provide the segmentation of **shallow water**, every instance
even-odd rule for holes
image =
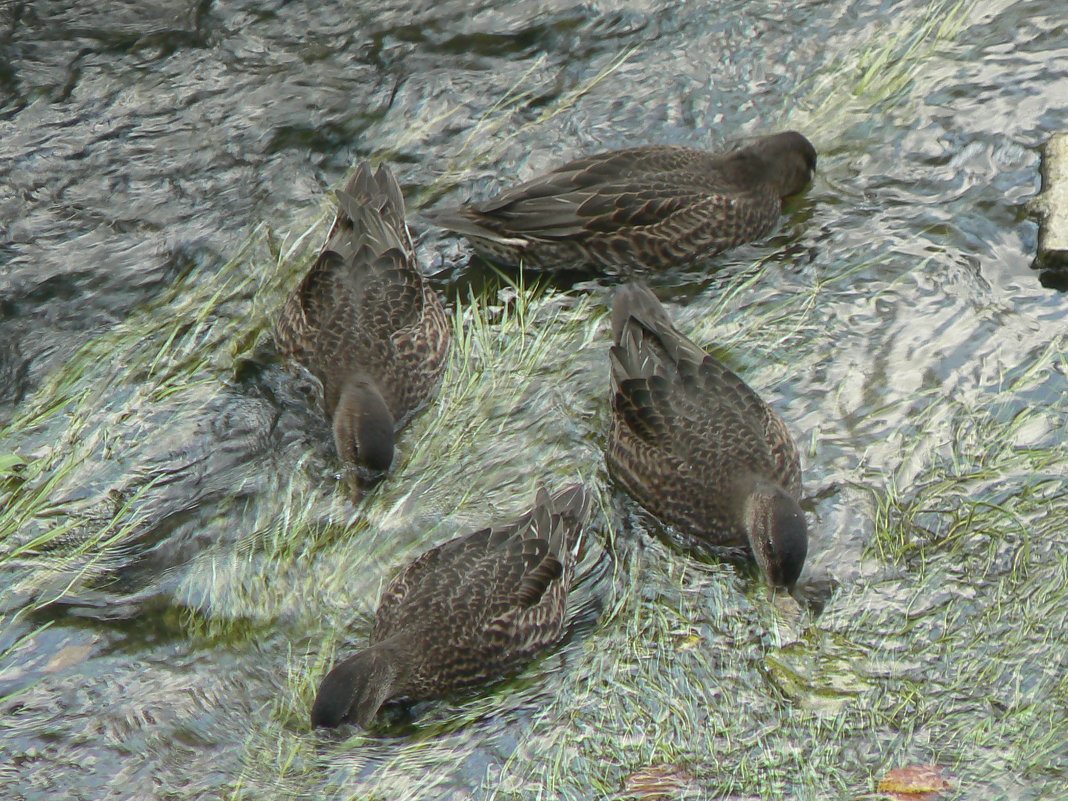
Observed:
[[[1061,2],[735,2],[718,4],[525,2],[469,3],[201,3],[13,3],[0,10],[0,606],[0,784],[9,798],[584,798],[620,796],[629,775],[649,765],[674,764],[691,777],[683,798],[857,798],[894,765],[937,763],[952,772],[959,798],[1054,798],[1068,782],[1068,533],[1068,368],[1064,356],[1068,299],[1032,266],[1038,229],[1025,204],[1039,190],[1040,145],[1068,125],[1068,32]],[[416,207],[484,196],[581,153],[651,141],[719,147],[786,126],[807,133],[821,154],[817,179],[768,240],[651,278],[682,330],[709,345],[782,413],[801,447],[813,540],[798,613],[766,591],[751,568],[687,550],[611,487],[601,458],[607,423],[606,301],[612,278],[570,274],[518,296],[453,238],[421,225]],[[539,481],[555,487],[580,476],[600,492],[567,641],[524,671],[481,692],[390,711],[372,734],[309,732],[307,710],[324,670],[365,641],[382,582],[413,556],[459,531],[523,511]],[[451,301],[461,341],[437,402],[404,432],[396,474],[355,508],[344,498],[329,437],[305,380],[283,368],[266,342],[280,303],[325,235],[330,191],[357,159],[385,158],[405,185],[424,264]]]

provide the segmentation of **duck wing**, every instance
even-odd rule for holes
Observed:
[[[730,189],[719,177],[716,156],[696,149],[667,146],[651,146],[604,153],[572,161],[555,170],[517,186],[488,201],[467,206],[468,219],[494,231],[537,239],[563,239],[587,234],[608,233],[623,229],[647,228],[649,233],[675,231],[681,236],[727,214],[732,200],[724,192]]]
[[[375,380],[398,421],[415,407],[441,375],[448,342],[448,324],[438,295],[428,286],[419,269],[405,221],[402,193],[392,173],[383,164],[375,172],[364,162],[338,194],[339,209],[325,248],[285,305],[275,334],[281,351],[302,363],[323,382],[328,412],[332,411],[345,378],[357,370]]]
[[[562,628],[566,595],[574,569],[573,549],[589,509],[588,493],[581,487],[571,487],[551,497],[541,489],[531,510],[510,523],[478,530],[451,540],[424,553],[401,572],[382,595],[371,639],[372,643],[403,630],[431,630],[439,634],[427,652],[447,661],[446,651],[436,652],[438,644],[462,645],[465,653],[480,653],[489,666],[507,662],[551,641]]]
[[[790,490],[799,483],[800,472],[798,452],[781,418],[733,372],[674,329],[658,300],[646,287],[626,289],[617,300],[612,321],[618,343],[610,350],[615,413],[625,432],[677,469],[705,476],[712,482],[721,482],[734,471],[743,470],[771,478]]]

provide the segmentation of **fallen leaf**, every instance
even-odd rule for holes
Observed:
[[[627,777],[623,793],[624,798],[642,799],[640,801],[661,801],[671,798],[688,787],[694,778],[677,766],[669,764],[661,764],[641,768]]]
[[[682,638],[677,645],[678,650],[688,650],[700,644],[702,641],[701,637],[691,634]]]
[[[47,673],[54,673],[82,662],[92,652],[92,645],[70,645],[61,649],[50,658],[43,668],[43,671]]]
[[[880,779],[877,789],[895,801],[927,801],[937,798],[943,791],[953,788],[951,783],[940,767],[933,765],[914,765],[890,770]]]

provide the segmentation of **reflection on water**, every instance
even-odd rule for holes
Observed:
[[[1068,736],[1063,710],[1068,511],[1066,301],[1031,270],[1037,229],[1024,206],[1038,188],[1038,146],[1068,122],[1068,38],[1059,1],[851,2],[685,4],[463,3],[165,3],[13,3],[0,13],[0,524],[1,784],[18,798],[497,798],[618,796],[632,774],[664,764],[683,766],[679,797],[856,798],[891,766],[934,762],[953,769],[964,797],[1053,798],[1063,785]],[[459,242],[413,218],[422,260],[455,311],[458,347],[438,401],[401,436],[397,473],[354,509],[339,486],[330,438],[307,383],[280,364],[266,337],[282,300],[323,238],[331,188],[360,157],[388,158],[415,207],[481,198],[582,153],[654,141],[711,148],[788,126],[807,133],[821,154],[816,182],[768,240],[650,278],[682,330],[710,347],[781,411],[801,447],[812,541],[797,613],[772,596],[749,567],[686,550],[611,486],[603,466],[608,384],[606,305],[613,279],[595,275],[524,276],[518,293]],[[556,487],[579,476],[600,493],[568,640],[522,672],[481,691],[392,711],[371,734],[309,732],[307,714],[318,681],[336,657],[364,643],[381,588],[399,565],[459,531],[518,513],[538,481]]]

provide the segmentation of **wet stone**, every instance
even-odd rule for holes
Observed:
[[[1039,198],[1039,207],[1043,218],[1040,228],[1038,260],[1042,267],[1068,269],[1068,132],[1053,135],[1044,148],[1042,165],[1043,191]]]

